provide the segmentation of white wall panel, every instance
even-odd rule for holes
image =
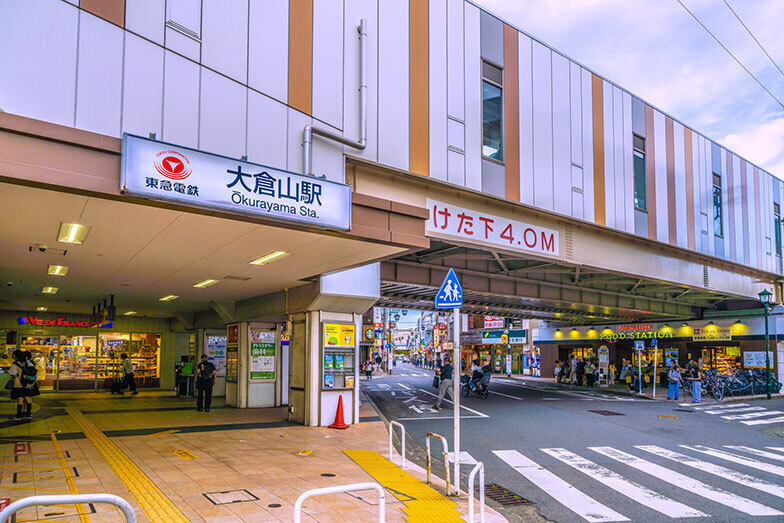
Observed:
[[[584,185],[583,178],[583,168],[571,164],[571,179],[572,191],[571,214],[574,218],[583,219],[584,215],[583,193],[582,189]],[[579,194],[579,198],[575,197]]]
[[[287,169],[293,172],[300,173],[304,173],[302,140],[304,127],[313,123],[311,117],[292,108],[288,108],[287,152]],[[324,174],[320,168],[313,157],[313,171],[319,175]]]
[[[703,163],[702,167],[704,179],[704,199],[705,210],[708,220],[708,253],[715,256],[714,224],[713,221],[712,173],[711,142],[705,138],[701,137],[702,143],[703,159]]]
[[[199,149],[235,158],[239,158],[246,154],[246,134],[247,88],[240,84],[207,69],[202,69],[201,74],[199,140]]]
[[[407,170],[409,165],[409,46],[408,23],[408,3],[395,0],[379,0],[378,69],[378,127],[377,142],[379,163]],[[482,170],[477,165],[477,173]]]
[[[248,81],[250,86],[282,102],[287,103],[288,79],[288,0],[251,0],[249,11],[249,40]]]
[[[247,155],[249,161],[281,169],[287,169],[287,129],[288,121],[287,108],[284,104],[251,90],[248,93],[248,122]]]
[[[357,29],[361,19],[366,19],[368,31],[366,73],[368,85],[367,96],[367,125],[368,141],[366,149],[361,151],[348,147],[344,147],[344,153],[378,162],[378,76],[378,61],[374,58],[378,55],[378,23],[377,2],[369,2],[362,0],[345,0],[343,81],[343,134],[353,140],[359,139],[359,57],[360,49]],[[398,52],[406,47],[403,42],[397,42]],[[444,118],[444,130],[447,124]],[[404,57],[408,60],[408,52]],[[445,149],[444,145],[444,164],[445,162]],[[406,83],[405,91],[409,90]],[[405,110],[408,114],[408,105]]]
[[[584,219],[591,222],[595,221],[594,196],[593,135],[592,83],[592,74],[588,71],[581,68],[582,107],[582,138],[583,142],[582,146],[583,156],[583,199]]]
[[[676,230],[677,246],[688,248],[688,229],[686,207],[685,142],[684,127],[678,122],[674,122],[673,128],[674,146],[675,197],[676,199]]]
[[[735,231],[735,249],[736,255],[735,262],[744,263],[744,247],[743,238],[744,234],[743,223],[742,183],[743,181],[740,166],[740,158],[732,153],[733,182],[734,190]]]
[[[754,165],[746,161],[746,177],[745,181],[747,189],[748,213],[749,256],[750,265],[756,267],[758,263],[757,242],[757,230],[755,217],[757,212],[757,207],[755,199],[754,186]]]
[[[321,0],[313,3],[313,22],[312,117],[342,130],[343,124],[343,4],[342,0]],[[377,33],[373,32],[368,34],[368,41],[377,39]],[[354,58],[354,54],[348,52],[346,56],[358,63],[358,58]],[[358,34],[355,29],[350,35],[358,41]],[[360,23],[346,19],[347,25]],[[347,99],[349,103],[356,98],[352,97]],[[351,27],[346,27],[348,33]]]
[[[532,43],[531,38],[522,33],[518,33],[518,49],[519,59],[518,64],[519,114],[519,135],[520,179],[520,201],[525,204],[534,205],[534,195],[535,179],[533,165],[533,96],[532,73]]]
[[[228,2],[214,2],[208,1],[202,2],[202,29],[201,38],[202,44],[201,63],[244,84],[247,84],[248,40],[248,0],[232,0]]]
[[[615,123],[613,101],[613,86],[608,82],[602,80],[603,114],[604,151],[605,215],[605,225],[612,228],[617,228],[615,197],[615,165],[616,161],[615,154]]]
[[[730,239],[729,204],[729,187],[728,168],[726,160],[726,151],[722,148],[720,151],[721,164],[722,170],[721,176],[722,186],[722,201],[723,229],[724,259],[731,259]]]
[[[691,132],[691,144],[692,158],[686,158],[686,162],[690,162],[692,167],[692,188],[693,214],[695,250],[699,252],[705,252],[703,245],[703,232],[704,228],[702,212],[703,208],[702,198],[703,184],[700,138],[696,132]],[[706,234],[708,229],[705,229]]]
[[[622,208],[625,215],[625,230],[631,233],[635,233],[634,210],[634,195],[633,148],[632,139],[633,135],[632,106],[632,99],[630,93],[622,92],[623,118],[623,160],[624,188],[622,200]]]
[[[120,128],[123,50],[124,45],[123,30],[84,11],[80,11],[80,16],[78,65],[76,95],[76,114],[75,127],[112,136],[120,136]]]
[[[464,56],[465,60],[465,127],[466,187],[477,190],[481,190],[482,178],[481,150],[482,144],[482,105],[481,82],[481,61],[480,10],[475,6],[466,2],[464,12],[465,36]],[[523,163],[523,152],[521,148],[521,166]]]
[[[448,147],[451,149],[457,149],[457,152],[463,153],[465,149],[465,125],[461,122],[450,117],[447,122],[448,132]]]
[[[343,146],[330,140],[315,140],[313,147],[313,168],[315,173],[320,176],[325,174],[327,179],[343,183],[345,182],[345,166],[343,153],[344,149]],[[328,126],[326,128],[337,134],[342,134],[341,130]],[[322,126],[326,124],[318,124]]]
[[[122,121],[122,131],[143,136],[147,136],[149,132],[154,132],[159,138],[161,134],[163,103],[163,75],[164,69],[163,48],[126,31],[125,36],[125,54],[123,84]]]
[[[667,157],[666,150],[666,124],[664,114],[654,109],[654,139],[655,173],[656,211],[657,235],[656,240],[667,243],[669,240],[669,216],[667,182],[666,161]]]
[[[553,188],[553,147],[552,136],[553,128],[552,115],[551,50],[537,42],[532,42],[533,48],[532,58],[533,74],[533,151],[534,163],[533,170],[535,178],[534,187],[534,206],[553,211],[554,207]]]
[[[582,122],[582,89],[581,84],[582,78],[580,66],[576,63],[569,61],[570,73],[570,127],[571,149],[571,162],[579,166],[583,166]],[[585,103],[590,103],[590,98]]]
[[[614,186],[612,193],[614,198],[615,212],[615,228],[622,230],[626,230],[626,215],[624,209],[625,179],[624,166],[624,139],[623,116],[623,94],[620,88],[613,86],[612,90],[613,104],[613,141],[612,145],[614,174]]]
[[[0,109],[6,112],[68,126],[73,126],[76,82],[77,41],[79,9],[60,1],[39,2],[0,1],[0,65],[3,71],[0,81]]]
[[[446,0],[429,0],[429,6],[429,152],[429,176],[441,180],[447,180],[446,152],[447,148],[447,104],[446,100],[447,88],[446,82],[447,74],[447,54],[446,45],[447,41],[446,26],[447,22],[446,9]]]
[[[570,101],[569,60],[557,53],[552,53],[553,127],[553,173],[554,211],[562,214],[571,215],[571,202],[565,196],[571,191],[571,148]]]
[[[199,62],[201,57],[201,43],[170,27],[165,27],[165,47],[194,61]]]
[[[162,46],[164,43],[165,13],[165,0],[130,0],[125,3],[125,28]]]
[[[447,163],[448,175],[447,182],[463,186],[465,185],[465,159],[464,155],[452,150],[447,150]]]
[[[462,120],[464,119],[465,111],[464,89],[465,85],[464,42],[464,0],[447,0],[447,72],[448,76],[447,89],[447,112],[449,116]]]
[[[200,71],[200,66],[171,52],[167,51],[165,57],[163,119],[162,139],[172,143],[195,148],[198,147]]]

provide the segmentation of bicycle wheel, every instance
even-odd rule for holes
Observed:
[[[461,388],[461,395],[464,397],[468,397],[470,393],[470,388],[468,384],[463,384]]]
[[[486,400],[489,394],[488,390],[485,388],[481,388],[478,393],[480,397],[484,400]]]
[[[712,388],[711,393],[713,396],[717,401],[721,401],[724,397],[724,393],[723,386],[719,384],[717,384]]]

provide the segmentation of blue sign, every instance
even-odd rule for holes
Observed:
[[[435,307],[441,309],[451,309],[463,307],[463,292],[462,287],[453,269],[450,269],[435,298]]]
[[[658,343],[657,338],[655,337],[653,337],[650,343],[651,347],[657,347]]]

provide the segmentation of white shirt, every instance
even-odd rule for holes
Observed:
[[[126,374],[133,374],[134,372],[133,366],[131,361],[130,358],[127,358],[123,360],[123,372]]]

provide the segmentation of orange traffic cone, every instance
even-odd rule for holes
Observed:
[[[335,420],[333,424],[329,425],[329,428],[340,429],[348,429],[349,425],[345,424],[344,420],[342,394],[339,398]]]

